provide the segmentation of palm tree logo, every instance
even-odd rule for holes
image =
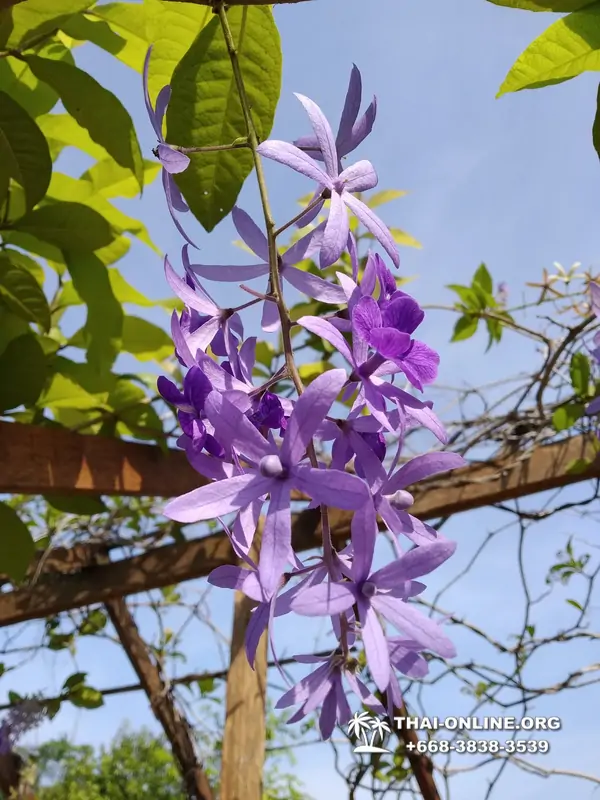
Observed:
[[[372,717],[368,712],[356,712],[348,725],[348,731],[349,735],[361,740],[365,743],[356,747],[353,751],[355,753],[389,753],[389,750],[375,745],[374,742],[377,736],[383,741],[386,732],[390,734],[390,729],[388,723],[384,720]],[[369,731],[371,734],[370,741],[368,735]]]

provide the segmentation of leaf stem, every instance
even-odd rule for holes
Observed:
[[[195,153],[206,153],[228,151],[245,148],[249,148],[250,144],[247,142],[235,142],[231,144],[195,147],[186,147],[164,143],[173,150],[186,154]]]

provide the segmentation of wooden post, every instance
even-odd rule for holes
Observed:
[[[227,680],[226,713],[222,757],[220,800],[263,800],[263,775],[266,739],[266,705],[268,636],[264,633],[258,645],[254,670],[249,666],[245,649],[245,637],[252,609],[257,604],[241,593],[236,591],[235,598],[230,667]],[[261,524],[255,536],[252,558],[256,558],[256,548],[260,539]]]

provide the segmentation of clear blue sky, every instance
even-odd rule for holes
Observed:
[[[481,0],[376,0],[316,0],[275,10],[285,50],[283,90],[273,136],[289,140],[308,131],[306,117],[293,92],[309,95],[336,124],[353,62],[362,70],[365,97],[378,94],[378,115],[374,132],[357,154],[374,162],[382,188],[408,189],[411,193],[381,211],[386,222],[409,232],[423,243],[423,250],[402,249],[401,273],[420,276],[411,289],[422,304],[451,302],[445,283],[465,283],[483,260],[497,281],[506,281],[515,300],[526,280],[536,280],[544,267],[581,261],[586,268],[597,263],[597,225],[600,195],[600,173],[590,137],[598,78],[588,75],[556,87],[494,99],[501,81],[521,50],[555,18],[500,8]],[[515,533],[499,536],[475,571],[442,599],[442,606],[498,635],[520,629],[522,600],[517,580]],[[442,353],[440,383],[478,385],[532,366],[532,352],[509,337],[501,348],[485,355],[484,337],[450,346],[451,316],[429,314],[424,338]],[[563,716],[563,732],[551,734],[552,754],[542,757],[544,765],[595,772],[599,691],[594,688],[537,703],[534,713]],[[65,710],[34,737],[37,741],[60,732],[85,742],[106,742],[126,718],[136,725],[152,722],[143,694],[108,699],[104,708],[93,712]],[[87,44],[78,50],[78,62],[121,97],[133,116],[147,157],[156,142],[145,114],[139,76]],[[427,599],[465,565],[487,532],[500,525],[501,512],[485,510],[454,518],[444,532],[459,542],[457,556],[430,581]],[[593,540],[594,526],[583,526],[577,517],[561,517],[537,526],[528,540],[527,557],[536,568],[539,586],[569,534]],[[99,687],[131,681],[134,675],[116,647],[106,643],[80,643],[76,664],[90,672],[90,683]],[[177,258],[181,244],[167,214],[159,183],[148,188],[142,200],[123,203],[123,208],[144,219],[158,247]],[[343,796],[343,785],[334,771],[328,746],[298,749],[299,769],[316,800]],[[585,798],[592,786],[554,778],[549,784],[509,769],[498,795],[528,800],[542,796],[552,800],[575,788]],[[152,297],[167,297],[160,259],[136,242],[121,267],[128,280]],[[22,671],[19,685],[5,680],[12,688],[53,692],[73,669],[68,656],[45,654]],[[277,220],[283,222],[296,212],[295,199],[312,188],[309,182],[269,163],[267,173]],[[233,247],[234,229],[227,219],[209,236],[187,222],[205,263],[233,263],[246,257]],[[594,660],[590,646],[575,646],[552,661],[536,662],[529,669],[530,684],[560,681],[567,670]],[[438,715],[465,713],[470,703],[452,683],[442,683],[428,694],[427,708]],[[181,671],[220,668],[217,649],[197,637],[187,641],[188,663]],[[572,620],[564,599],[575,594],[573,589],[558,591],[537,620],[538,629],[552,630],[557,619]],[[292,637],[280,629],[276,638],[285,653],[298,652],[298,632],[302,630],[306,652],[316,635],[315,625],[299,622]],[[455,785],[455,796],[485,796],[484,772],[467,773]],[[460,660],[489,658],[489,653],[470,637],[456,636]],[[211,602],[215,622],[229,625],[230,595],[218,592]],[[251,179],[239,200],[244,208],[258,216],[257,191]],[[88,164],[68,154],[60,168],[78,175]],[[256,317],[248,317],[247,334],[255,333]],[[164,311],[149,316],[166,324]],[[538,497],[524,503],[534,507]],[[582,488],[570,494],[583,497]],[[216,300],[225,296],[217,287]]]

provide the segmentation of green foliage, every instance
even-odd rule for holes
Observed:
[[[35,552],[35,545],[27,526],[20,518],[16,511],[6,503],[0,502],[0,560],[1,570],[16,582],[21,581],[24,577]]]
[[[571,384],[576,395],[581,398],[585,399],[589,397],[590,391],[591,368],[589,359],[583,352],[577,352],[572,355],[570,366],[570,374]]]
[[[552,423],[555,430],[559,432],[569,429],[583,416],[585,410],[585,406],[579,403],[568,403],[561,406],[554,411],[552,417]]]
[[[538,12],[545,12],[549,11],[565,13],[569,13],[593,4],[599,0],[487,0],[496,5]]]
[[[167,111],[167,140],[197,147],[230,144],[246,135],[246,127],[237,89],[219,20],[215,16],[200,32],[190,48],[176,67],[172,80],[172,95]],[[266,139],[271,130],[281,87],[281,44],[269,6],[231,7],[228,16],[255,124],[261,139]],[[195,154],[188,169],[174,177],[192,212],[209,232],[231,212],[243,184],[253,167],[252,154],[244,149]]]
[[[14,314],[29,322],[37,323],[46,333],[50,327],[50,310],[44,293],[40,284],[31,270],[23,266],[21,254],[16,251],[7,250],[0,254],[0,302]]]
[[[455,342],[469,339],[477,332],[480,321],[484,319],[488,334],[488,351],[494,343],[499,343],[502,337],[503,327],[506,323],[512,322],[510,315],[500,307],[493,294],[494,287],[492,278],[485,264],[481,264],[473,276],[471,286],[464,286],[456,284],[446,286],[458,295],[459,301],[453,307],[462,314],[455,324],[451,341]]]

